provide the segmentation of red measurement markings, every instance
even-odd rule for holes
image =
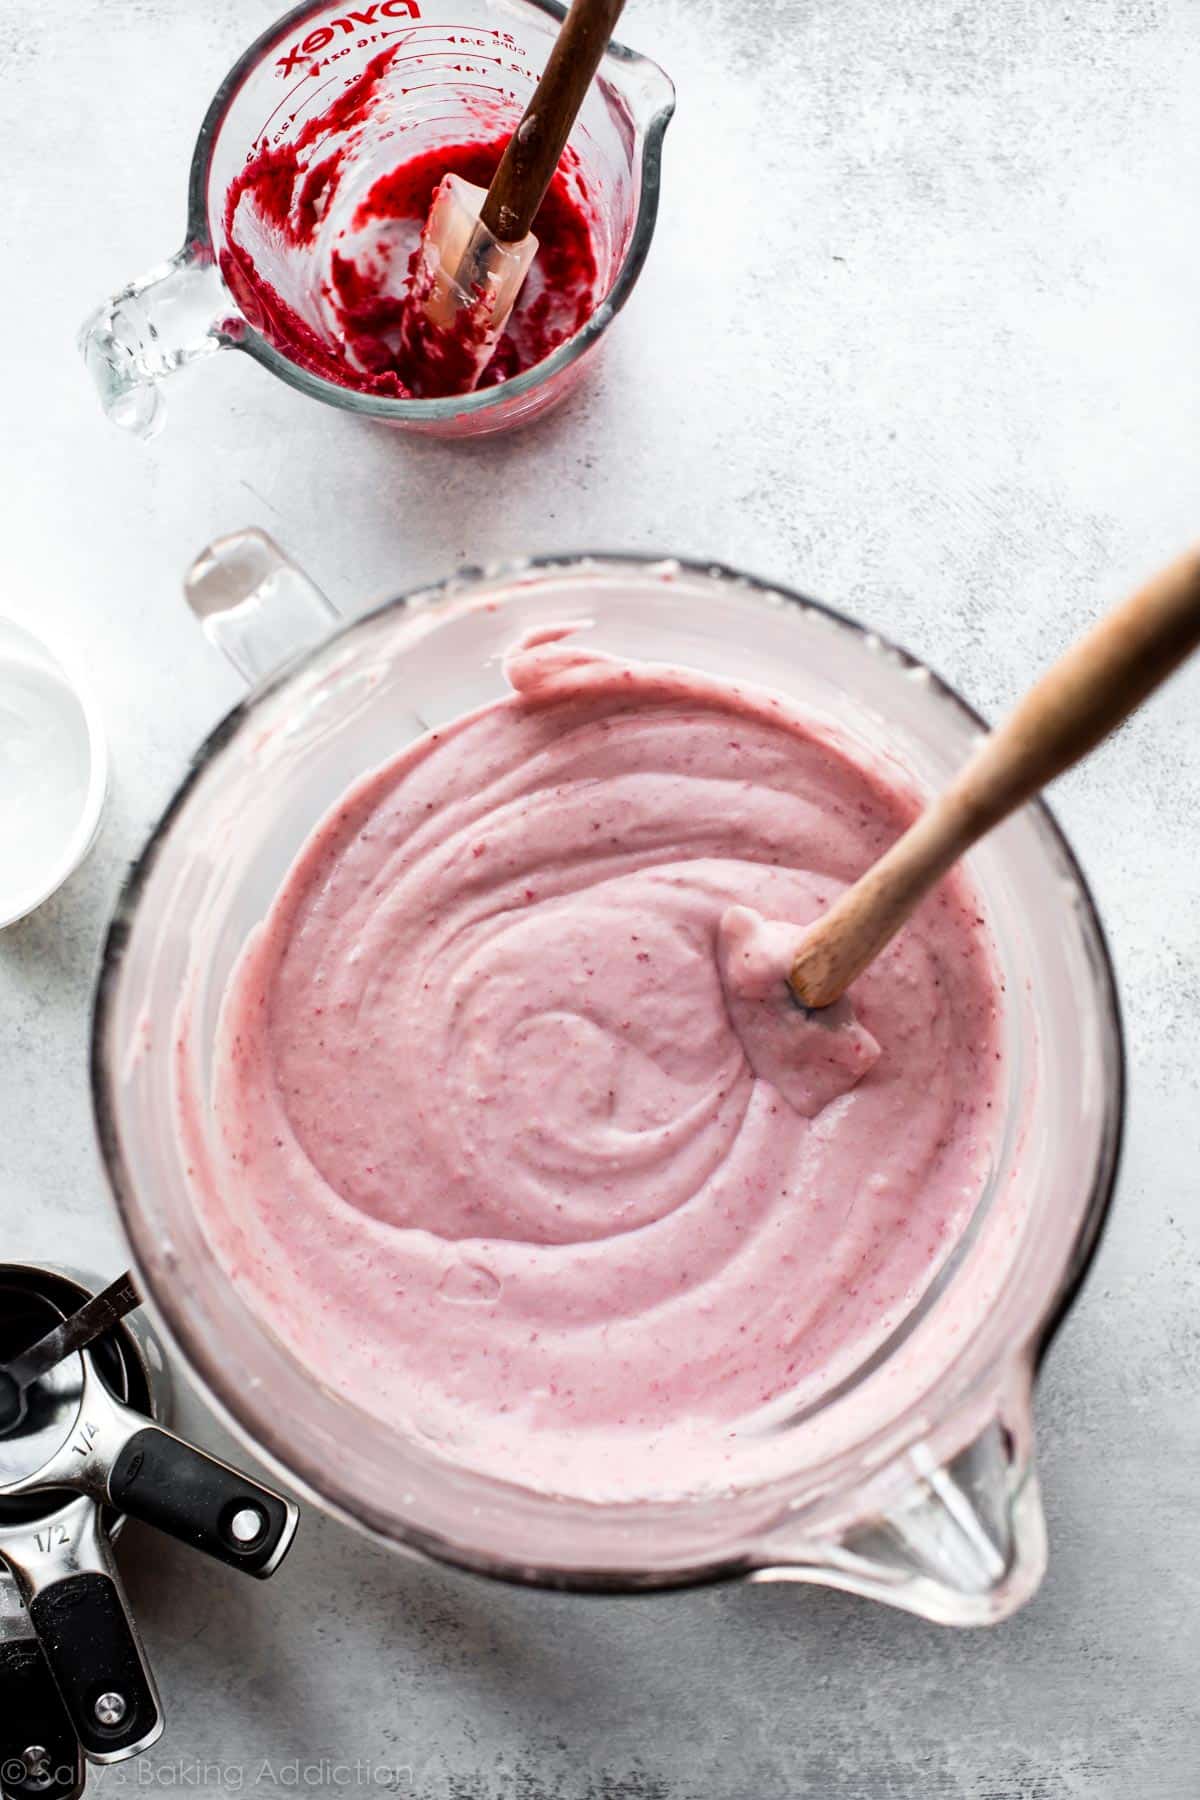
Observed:
[[[261,149],[267,147],[269,130],[273,121],[309,78],[307,75],[302,81],[289,91],[262,126],[254,144],[247,154],[247,161],[252,161]],[[309,103],[331,86],[336,77],[331,78],[314,90],[310,90],[296,110],[289,115],[285,125],[289,127],[296,123],[300,114]],[[286,135],[286,128],[279,135]]]
[[[526,54],[509,32],[485,29],[472,30],[459,26],[443,27],[428,22],[375,33],[339,48],[330,56],[316,57],[300,81],[289,90],[262,125],[247,156],[248,163],[262,150],[283,141],[307,109],[328,89],[336,75],[305,94],[302,102],[289,114],[283,128],[270,135],[273,122],[305,84],[321,75],[337,60],[391,38],[403,39],[393,54],[411,44],[416,54],[409,60],[415,65],[454,55],[454,50],[433,48],[437,43],[484,51],[493,48],[522,56]],[[524,63],[485,54],[470,62],[448,62],[444,73],[484,73],[477,63],[492,63],[501,73],[520,75],[534,81],[534,72]],[[436,83],[413,81],[410,77],[399,92],[407,93]],[[509,99],[520,97],[508,87],[496,90]],[[347,83],[352,84],[358,76],[349,74]]]
[[[385,20],[405,16],[411,19],[420,19],[420,10],[417,0],[375,0],[372,4],[360,6],[332,19],[329,23],[316,27],[275,61],[285,77],[297,71],[307,59],[314,58],[338,40],[339,31],[349,38]]]
[[[416,36],[419,29],[412,27],[374,33],[368,38],[360,38],[352,45],[348,44],[338,51],[335,56],[315,61],[302,78],[281,100],[260,129],[255,145],[248,154],[247,161],[253,160],[259,149],[268,147],[271,141],[268,135],[271,124],[281,111],[308,81],[315,79],[336,60],[351,54],[354,49],[362,50],[390,38],[398,38],[405,41]],[[287,135],[287,129],[296,124],[304,110],[324,92],[337,78],[335,74],[318,87],[306,93],[302,102],[288,117],[286,128],[275,135],[275,144]],[[360,76],[355,72],[346,76],[346,85],[351,88]],[[393,55],[402,48],[402,44],[396,44]]]

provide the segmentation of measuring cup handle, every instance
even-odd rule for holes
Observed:
[[[323,639],[338,622],[338,614],[321,590],[288,558],[270,536],[257,528],[247,528],[216,540],[195,559],[184,581],[185,598],[207,635],[250,685],[272,675],[293,656]]]
[[[104,1764],[125,1760],[153,1744],[162,1732],[162,1719],[155,1687],[144,1660],[136,1632],[114,1575],[96,1569],[76,1572],[39,1591],[29,1602],[30,1615],[78,1739],[89,1759]]]
[[[119,1582],[97,1504],[83,1498],[55,1516],[6,1535],[4,1553],[77,1738],[88,1758],[102,1764],[122,1762],[152,1745],[161,1734],[163,1721],[157,1692]]]
[[[237,314],[209,250],[190,245],[99,307],[82,328],[78,343],[107,416],[118,426],[146,439],[160,429],[166,414],[159,383],[176,370],[235,341],[231,331]]]
[[[11,1607],[5,1607],[4,1594],[0,1594],[0,1733],[0,1793],[4,1800],[78,1800],[84,1785],[83,1760],[76,1734],[32,1625],[12,1583],[0,1575],[0,1582],[11,1595]]]
[[[108,1485],[114,1507],[231,1567],[265,1580],[274,1573],[291,1547],[298,1522],[298,1508],[250,1478],[155,1426],[137,1431],[125,1444],[112,1468]]]

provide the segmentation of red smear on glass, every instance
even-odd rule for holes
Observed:
[[[290,361],[338,384],[367,394],[400,397],[428,391],[427,374],[408,360],[398,330],[405,296],[385,287],[370,263],[332,252],[325,291],[337,320],[341,342],[326,338],[302,317],[259,271],[249,250],[234,235],[238,205],[248,196],[263,223],[291,247],[311,247],[349,156],[344,144],[309,168],[299,153],[332,133],[349,133],[367,118],[394,50],[384,52],[319,116],[305,124],[294,144],[265,150],[246,166],[227,191],[222,273],[244,315]],[[525,290],[478,386],[491,387],[537,364],[585,323],[597,304],[597,268],[588,217],[567,172],[574,169],[573,154],[567,151],[535,221],[541,291]],[[353,230],[390,218],[424,224],[436,187],[448,172],[486,189],[507,142],[500,136],[495,141],[448,144],[419,153],[376,181],[353,215]],[[441,392],[455,392],[453,358],[448,354]]]

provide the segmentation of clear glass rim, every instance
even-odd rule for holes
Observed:
[[[761,1564],[745,1551],[700,1566],[659,1570],[562,1568],[511,1563],[405,1521],[369,1519],[355,1494],[339,1490],[336,1470],[297,1467],[303,1459],[282,1434],[242,1415],[219,1364],[189,1319],[148,1281],[136,1231],[135,1187],[121,1144],[109,1047],[124,954],[139,903],[166,839],[194,788],[261,702],[288,683],[308,662],[388,614],[447,599],[480,583],[594,567],[610,572],[632,569],[640,574],[668,563],[686,575],[723,582],[816,613],[853,636],[870,639],[908,671],[920,671],[936,693],[978,731],[987,731],[987,721],[950,683],[893,640],[821,600],[710,559],[694,560],[667,553],[580,552],[537,556],[458,570],[444,580],[384,599],[285,664],[235,705],[204,740],[123,883],[106,933],[93,998],[90,1049],[90,1080],[96,1133],[119,1223],[157,1327],[219,1417],[250,1450],[319,1507],[387,1546],[516,1584],[587,1593],[634,1593],[742,1577]],[[1035,1374],[1086,1279],[1110,1212],[1122,1150],[1127,1082],[1124,1034],[1112,958],[1091,889],[1065,834],[1044,799],[1030,803],[1080,897],[1079,918],[1094,982],[1104,1065],[1103,1117],[1094,1168],[1076,1230],[1054,1285],[1023,1337],[991,1355],[954,1391],[952,1410],[957,1412],[994,1380],[996,1372],[1026,1358]],[[849,1454],[861,1458],[886,1439],[888,1464],[929,1431],[920,1423],[933,1389],[809,1474],[812,1478],[839,1470]],[[970,1348],[970,1338],[937,1379],[936,1390],[947,1389]]]
[[[647,118],[634,120],[643,145],[641,177],[633,234],[610,291],[583,326],[539,364],[497,385],[461,396],[420,400],[368,395],[327,380],[289,360],[246,320],[229,294],[230,310],[239,321],[236,333],[225,331],[225,341],[250,355],[279,378],[307,396],[357,414],[385,421],[431,424],[485,414],[535,390],[575,363],[603,334],[630,297],[644,265],[655,230],[659,204],[663,139],[675,109],[675,88],[669,76],[655,61],[613,41],[607,49],[600,69],[649,71],[662,87],[664,97]],[[208,190],[213,148],[229,108],[245,80],[280,34],[329,7],[329,0],[304,0],[261,33],[231,68],[213,97],[197,138],[190,171],[186,255],[213,262],[214,252],[208,221]],[[568,9],[557,0],[520,0],[523,4],[560,24]]]

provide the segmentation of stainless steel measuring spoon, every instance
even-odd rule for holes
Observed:
[[[14,1579],[0,1568],[0,1762],[0,1793],[4,1800],[77,1800],[84,1788],[85,1774],[81,1747]]]
[[[84,1347],[111,1329],[131,1311],[140,1306],[141,1300],[131,1275],[126,1273],[50,1330],[12,1361],[0,1366],[0,1434],[18,1429],[25,1418],[27,1390],[70,1354]]]

